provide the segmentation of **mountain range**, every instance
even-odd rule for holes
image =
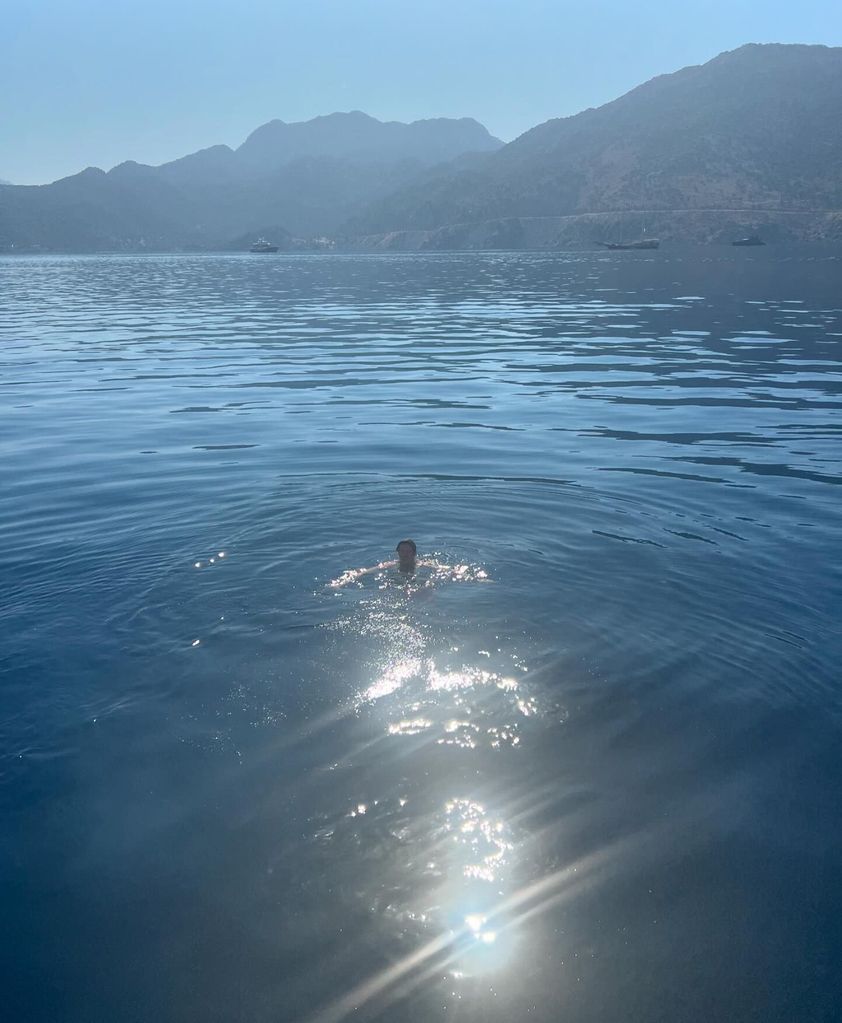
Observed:
[[[127,161],[106,172],[93,167],[45,186],[5,186],[0,189],[0,250],[52,249],[73,251],[220,248],[237,235],[265,233],[271,226],[282,225],[286,234],[307,237],[335,232],[337,226],[372,201],[411,181],[419,172],[439,162],[486,153],[503,145],[472,118],[419,120],[411,123],[383,122],[356,110],[289,124],[276,120],[257,128],[236,150],[220,144],[156,167]]]
[[[254,131],[237,150],[218,145],[156,168],[127,162],[106,173],[94,168],[44,187],[5,186],[0,191],[0,248],[204,248],[240,245],[253,233],[277,232],[285,245],[294,236],[328,235],[349,247],[381,248],[544,247],[586,244],[643,231],[694,241],[724,240],[735,233],[756,228],[775,238],[842,238],[842,48],[783,44],[749,44],[705,63],[655,78],[604,106],[540,124],[505,146],[474,119],[382,123],[361,113],[336,114],[293,125],[274,120]]]
[[[749,214],[747,221],[767,222],[772,214],[842,209],[842,48],[772,44],[744,46],[705,63],[654,79],[602,107],[541,124],[471,168],[435,173],[378,201],[345,228],[352,236],[401,231],[440,231],[452,237],[454,226],[490,225],[515,219],[524,230],[533,219],[587,217],[599,235],[599,221],[626,223],[628,229],[655,218],[663,225],[672,211]],[[642,210],[644,216],[620,216]]]

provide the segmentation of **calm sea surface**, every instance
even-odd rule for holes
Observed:
[[[0,815],[3,1017],[18,1023],[440,1021],[838,1021],[842,1007],[842,260],[834,255],[721,249],[684,253],[0,258]],[[433,568],[342,575],[385,560],[405,535]]]

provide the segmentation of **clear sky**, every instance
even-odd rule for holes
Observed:
[[[236,147],[251,130],[270,119],[300,120],[337,110],[360,109],[382,119],[409,120],[433,116],[474,116],[506,142],[538,122],[604,103],[652,76],[700,62],[747,42],[800,42],[842,45],[842,1],[831,0],[483,0],[125,0],[0,0],[0,177],[19,183],[43,183],[92,165],[107,169],[126,158],[156,164],[221,141]]]

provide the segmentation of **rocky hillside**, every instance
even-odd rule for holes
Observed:
[[[746,46],[719,56],[709,62],[654,79],[607,105],[537,126],[468,170],[438,172],[373,204],[364,214],[345,225],[346,234],[355,236],[397,231],[430,231],[454,225],[472,225],[509,218],[538,218],[642,210],[794,211],[842,209],[842,48],[772,44]]]
[[[271,225],[281,225],[293,235],[311,236],[334,233],[340,224],[377,199],[404,186],[430,166],[470,153],[487,153],[503,145],[473,119],[435,119],[410,123],[381,122],[358,111],[289,124],[274,120],[253,132],[238,149],[217,145],[155,168],[129,161],[106,172],[94,167],[46,186],[4,186],[0,191],[0,251],[43,250],[90,251],[221,247],[237,236],[265,233]]]

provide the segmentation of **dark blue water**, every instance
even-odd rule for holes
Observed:
[[[113,257],[0,259],[0,641],[0,864],[4,1016],[19,1021],[556,1021],[837,1021],[842,1003],[842,567],[842,261],[832,255],[767,250],[561,255],[513,254],[364,257]],[[404,535],[435,565],[408,581],[390,571],[334,579],[387,558]]]

